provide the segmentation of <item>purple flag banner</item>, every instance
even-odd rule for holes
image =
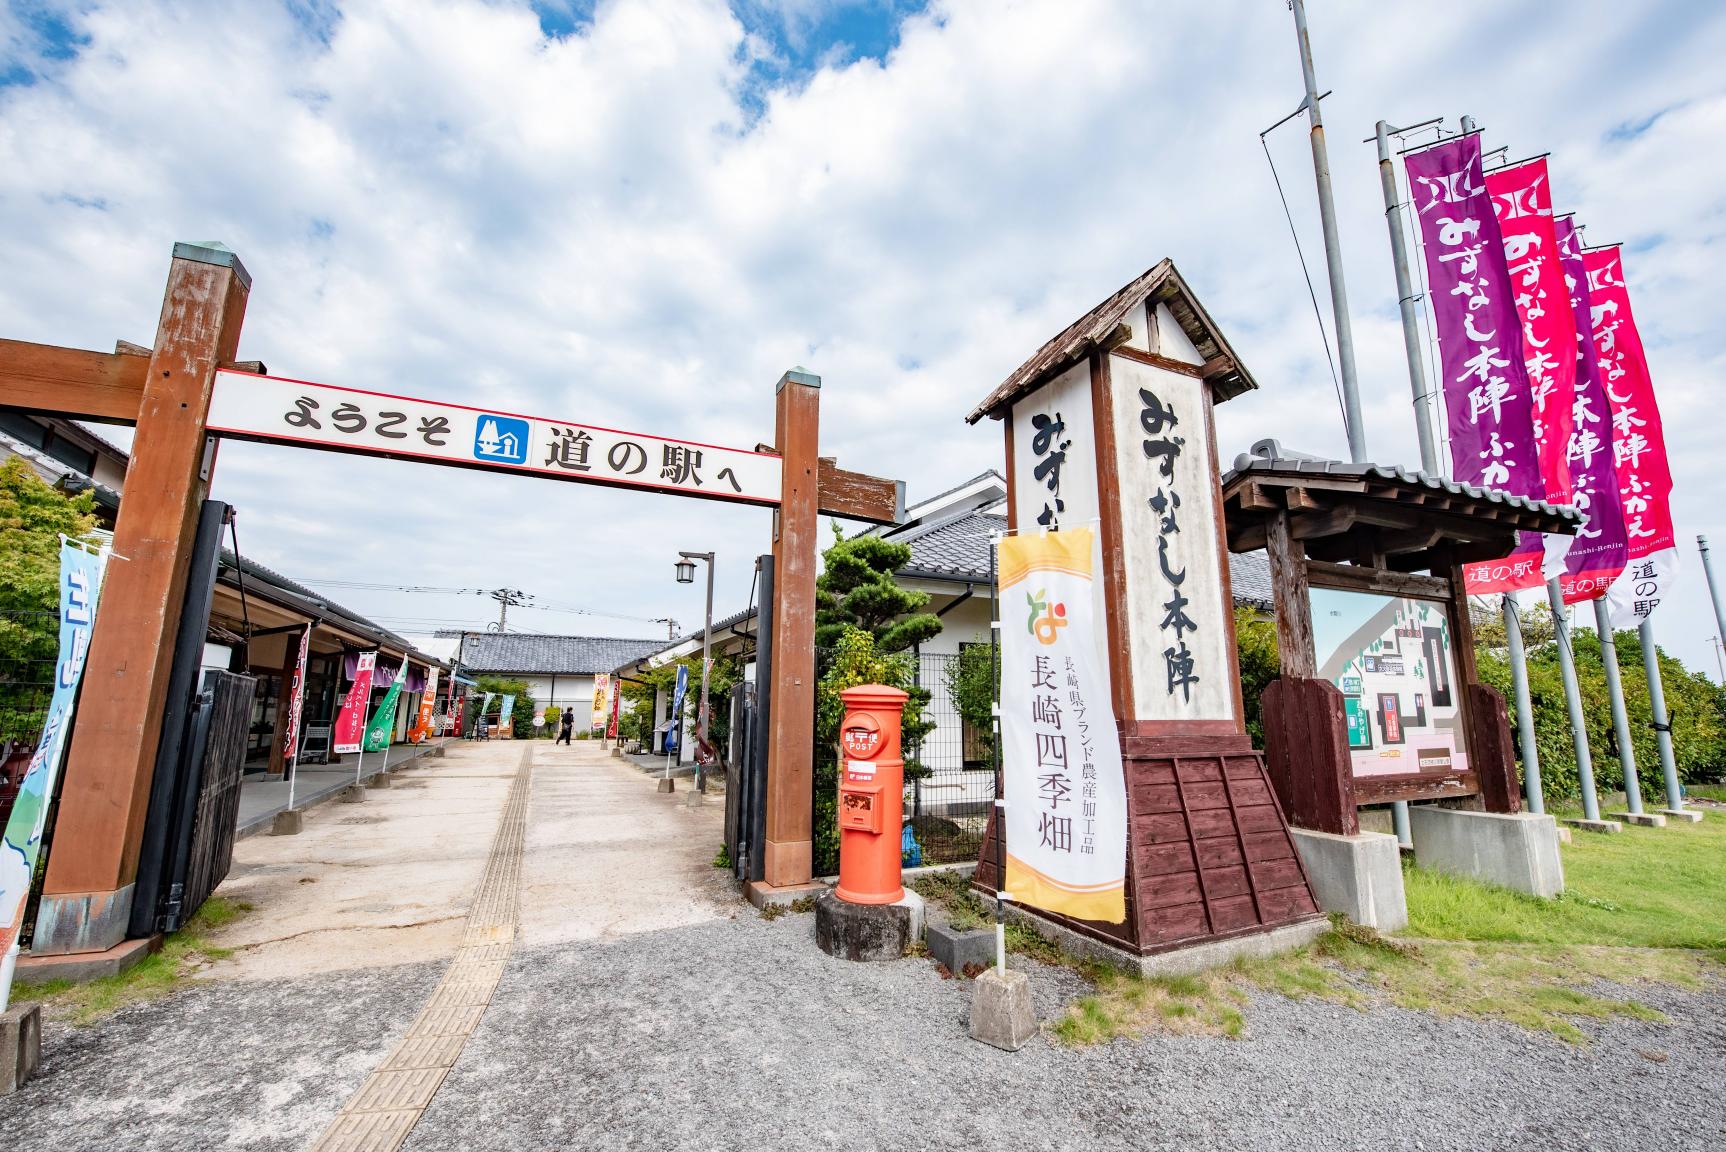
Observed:
[[[1454,479],[1465,483],[1527,497],[1544,498],[1534,427],[1534,405],[1523,356],[1522,332],[1500,230],[1484,178],[1479,135],[1470,134],[1411,155],[1407,164],[1429,280],[1429,300],[1436,323]]]
[[[1565,558],[1565,571],[1560,578],[1565,604],[1592,600],[1604,594],[1626,565],[1627,538],[1614,462],[1612,411],[1592,339],[1590,300],[1580,238],[1572,218],[1563,216],[1554,221],[1560,259],[1570,298],[1570,306],[1578,337],[1578,357],[1568,453],[1573,490],[1573,503],[1588,519]]]

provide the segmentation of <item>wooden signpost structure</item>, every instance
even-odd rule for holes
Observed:
[[[1172,264],[1166,260],[1127,285],[1041,348],[969,415],[1000,419],[1005,430],[1010,532],[1096,525],[1098,582],[1093,617],[1107,622],[1100,634],[1122,749],[1128,808],[1127,915],[1123,924],[1044,917],[1083,939],[1134,959],[1205,944],[1209,955],[1235,946],[1227,940],[1268,936],[1292,946],[1324,927],[1263,761],[1245,733],[1212,414],[1212,408],[1257,386]],[[997,852],[993,819],[976,875],[979,887],[995,890]]]
[[[0,406],[137,428],[84,683],[83,702],[69,752],[32,951],[39,955],[101,952],[123,944],[198,511],[208,493],[219,437],[244,438],[583,482],[628,486],[773,508],[776,590],[772,621],[772,739],[768,764],[766,883],[791,888],[811,880],[815,581],[820,514],[890,524],[903,513],[903,484],[843,471],[818,455],[819,378],[798,369],[778,381],[774,444],[746,451],[551,420],[262,375],[262,365],[239,361],[239,342],[252,281],[237,255],[218,244],[176,244],[156,338],[148,350],[125,344],[111,354],[0,340]]]

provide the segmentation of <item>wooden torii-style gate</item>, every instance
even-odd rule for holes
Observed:
[[[83,700],[69,753],[32,951],[41,955],[101,952],[125,940],[198,512],[207,495],[220,437],[242,438],[663,492],[774,507],[775,602],[772,607],[771,710],[764,873],[770,887],[792,887],[811,881],[815,585],[820,514],[890,524],[903,513],[903,484],[844,471],[818,453],[820,379],[799,369],[786,372],[777,385],[774,442],[747,451],[267,376],[261,364],[236,359],[252,280],[238,257],[219,244],[175,244],[156,340],[149,349],[122,343],[110,354],[0,339],[0,407],[137,427],[113,548],[127,561],[109,566],[86,668]]]

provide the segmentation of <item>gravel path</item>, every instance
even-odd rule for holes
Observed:
[[[1585,1024],[1595,1042],[1585,1050],[1509,1026],[1259,996],[1249,1005],[1247,1038],[1166,1037],[1069,1050],[1040,1037],[1016,1056],[978,1045],[965,1035],[969,985],[940,979],[926,960],[864,967],[830,959],[814,948],[809,914],[766,922],[746,913],[734,919],[566,947],[518,950],[481,1026],[408,1142],[413,1150],[556,1148],[726,1148],[1303,1149],[1379,1146],[1433,1149],[1632,1147],[1720,1149],[1726,1141],[1726,992],[1638,991],[1638,999],[1671,1012],[1674,1024]],[[1082,987],[1071,973],[1034,966],[1041,1018]],[[1665,1063],[1650,1062],[1638,1048],[1666,1054]]]
[[[134,1148],[175,1149],[299,1149],[308,1145],[404,1031],[442,973],[442,962],[272,982],[233,982],[196,985],[162,1000],[132,1006],[91,1027],[50,1023],[44,1036],[44,1073],[15,1094],[0,1097],[0,1150],[7,1152],[72,1152]]]

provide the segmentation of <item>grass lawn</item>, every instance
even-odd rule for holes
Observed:
[[[1314,997],[1363,1008],[1385,1003],[1429,1013],[1508,1021],[1574,1044],[1588,1043],[1581,1021],[1620,1017],[1662,1022],[1662,1014],[1633,998],[1637,987],[1657,983],[1698,991],[1720,979],[1726,959],[1726,813],[1711,809],[1702,822],[1604,835],[1577,832],[1562,852],[1568,890],[1556,900],[1543,900],[1406,866],[1404,874],[1411,925],[1392,939],[1342,922],[1310,949],[1190,977],[1146,980],[1109,969],[1082,966],[1096,991],[1075,1001],[1049,1029],[1062,1042],[1082,1044],[1154,1032],[1203,1032],[1226,1036],[1242,1035],[1248,988],[1299,998]]]

